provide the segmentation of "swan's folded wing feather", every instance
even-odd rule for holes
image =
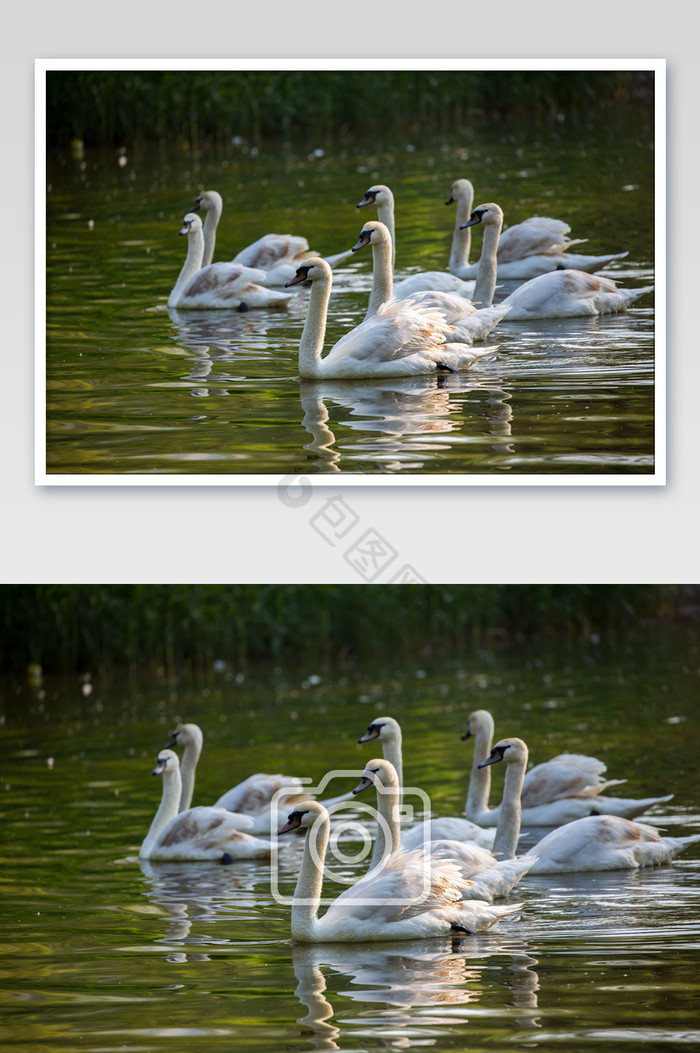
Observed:
[[[167,825],[158,842],[163,847],[171,847],[186,842],[200,842],[215,843],[226,840],[252,827],[252,821],[249,817],[235,814],[219,808],[200,806],[179,814]]]
[[[193,298],[199,296],[208,296],[223,300],[239,298],[244,291],[249,291],[251,286],[265,278],[265,273],[260,270],[233,263],[215,263],[203,268],[195,274],[188,284],[183,295],[188,298]]]
[[[215,802],[214,807],[227,809],[233,812],[256,814],[269,807],[276,794],[279,807],[291,796],[297,796],[303,794],[303,787],[297,778],[276,774],[257,773],[231,788]]]
[[[235,256],[233,262],[267,271],[283,263],[290,263],[299,260],[310,253],[308,241],[303,236],[267,234],[243,249]]]
[[[375,314],[362,322],[338,341],[334,346],[326,359],[352,358],[359,361],[390,362],[433,348],[444,343],[452,329],[437,309],[418,307],[409,300],[404,301],[391,299],[382,304]]]
[[[545,217],[530,217],[529,219],[504,230],[499,239],[497,258],[499,264],[510,262],[532,255],[560,253],[573,243],[565,236],[571,228],[564,221],[552,220]]]
[[[601,776],[606,769],[605,764],[595,758],[573,754],[562,754],[550,761],[539,764],[526,773],[521,794],[521,806],[530,808],[551,802],[563,797],[582,795],[595,795],[608,784]]]

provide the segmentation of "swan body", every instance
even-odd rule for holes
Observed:
[[[533,216],[500,232],[497,251],[497,277],[502,280],[525,280],[560,268],[570,268],[585,271],[596,271],[614,260],[628,256],[627,252],[597,256],[573,254],[566,250],[586,239],[569,239],[570,226],[563,221],[547,217]],[[448,270],[462,279],[477,278],[479,263],[468,264],[471,228],[465,225],[473,209],[474,192],[472,184],[466,178],[453,182],[447,204],[457,203],[456,218]]]
[[[322,359],[322,354],[332,280],[331,267],[321,258],[312,258],[297,269],[296,276],[286,285],[293,285],[309,280],[312,284],[307,315],[299,348],[299,371],[302,378],[354,379],[360,377],[408,376],[445,370],[451,372],[470,367],[481,357],[492,352],[492,348],[469,350],[465,344],[450,342],[451,329],[437,310],[415,306],[407,301],[391,300],[380,306],[372,317],[366,319],[340,339]]]
[[[537,765],[524,775],[521,800],[521,822],[527,826],[558,826],[595,813],[621,815],[630,818],[641,814],[654,805],[667,802],[673,795],[641,799],[629,799],[603,796],[602,791],[625,780],[606,780],[603,776],[607,766],[595,758],[574,754],[561,754],[550,761]],[[499,821],[501,806],[489,809],[490,770],[481,763],[489,756],[494,733],[494,722],[490,712],[478,709],[470,714],[463,739],[474,737],[474,753],[465,810],[467,817],[483,826],[495,827]]]
[[[501,302],[509,306],[508,321],[524,321],[541,318],[588,316],[619,312],[644,294],[653,290],[653,286],[636,289],[619,289],[613,281],[579,270],[568,269],[564,263],[564,267],[528,280]],[[504,214],[497,204],[489,203],[476,207],[462,227],[469,227],[480,223],[484,224],[484,237],[473,299],[483,306],[491,306],[493,299],[497,273],[497,251]]]
[[[529,874],[541,874],[628,869],[667,863],[691,844],[700,841],[700,834],[682,838],[662,836],[655,827],[635,822],[621,816],[607,814],[584,817],[550,832],[523,856],[534,860]],[[501,851],[506,858],[513,858],[520,825],[520,795],[528,757],[527,745],[519,738],[502,739],[494,746],[488,758],[481,762],[484,767],[504,760],[507,765],[503,799],[497,833],[495,850]]]
[[[471,301],[452,293],[426,289],[411,293],[410,298],[413,303],[439,310],[445,321],[454,327],[449,340],[472,344],[487,337],[508,311],[508,307],[493,307],[479,312]],[[373,256],[373,283],[366,318],[372,317],[381,305],[391,300],[393,293],[393,279],[391,265],[391,238],[388,228],[380,221],[371,221],[365,224],[352,251],[358,251],[367,245],[371,245]]]
[[[401,845],[406,848],[417,848],[428,839],[433,840],[445,839],[469,842],[479,846],[489,848],[493,845],[495,834],[494,829],[485,829],[471,820],[458,817],[438,817],[417,824],[401,834]],[[380,717],[374,719],[358,742],[363,743],[377,739],[381,742],[384,760],[388,762],[396,773],[399,791],[399,803],[403,797],[402,736],[400,725],[393,717]]]
[[[308,257],[317,254],[311,251],[306,237],[295,235],[266,234],[237,253],[232,262],[263,271],[265,276],[258,283],[264,286],[283,286],[296,272],[297,267]],[[217,229],[223,210],[222,195],[216,191],[203,191],[195,200],[193,210],[205,209],[206,213],[203,230],[204,238],[204,265],[210,264],[213,259]],[[332,267],[347,258],[350,254],[349,250],[326,259]]]
[[[186,260],[168,299],[168,307],[179,309],[231,309],[246,310],[250,308],[286,305],[290,295],[271,289],[263,288],[261,283],[265,276],[263,271],[244,266],[240,263],[219,263],[202,266],[204,243],[201,219],[195,213],[187,213],[179,235],[187,235],[188,245]]]
[[[396,284],[393,294],[398,298],[405,298],[418,291],[427,289],[453,293],[460,296],[471,298],[474,288],[474,282],[465,282],[462,278],[444,271],[424,271],[409,276]],[[358,208],[372,204],[376,205],[378,218],[387,228],[390,234],[392,250],[391,261],[392,271],[395,267],[395,217],[393,193],[387,185],[376,184],[367,190],[363,198],[358,204]]]
[[[217,799],[212,807],[250,816],[250,825],[245,828],[254,833],[268,833],[279,826],[294,803],[307,797],[302,782],[296,777],[274,774],[257,773],[238,783]],[[166,748],[185,746],[180,766],[181,792],[178,811],[182,812],[190,808],[193,795],[196,769],[203,746],[203,733],[196,723],[179,724],[172,733]]]
[[[181,790],[181,782],[178,756],[171,749],[160,750],[156,767],[151,774],[163,776],[163,789],[161,802],[147,835],[140,848],[139,856],[144,859],[168,861],[187,861],[248,859],[270,856],[272,843],[253,836],[246,831],[253,825],[249,817],[232,813],[219,808],[197,807],[178,813]]]
[[[400,789],[396,771],[390,761],[374,759],[368,762],[359,784],[352,793],[357,794],[373,784],[376,789],[379,816],[370,869],[379,865],[386,856],[398,852],[409,852],[415,849],[422,851],[431,867],[436,861],[447,860],[456,865],[462,878],[467,879],[472,883],[462,893],[463,899],[482,899],[488,902],[507,895],[532,865],[532,860],[498,860],[491,851],[474,843],[451,839],[445,836],[416,839],[411,844],[406,835],[416,832],[416,826],[401,837],[399,817]]]
[[[489,928],[502,917],[520,910],[520,905],[497,906],[478,900],[462,900],[462,893],[467,886],[453,863],[442,860],[426,872],[421,853],[400,853],[388,857],[383,866],[374,869],[340,894],[330,905],[322,917],[318,917],[322,889],[323,869],[329,837],[330,823],[328,812],[319,802],[309,801],[298,806],[278,834],[301,828],[307,832],[291,913],[292,937],[303,942],[345,942],[415,939],[451,935],[456,931],[474,932]]]

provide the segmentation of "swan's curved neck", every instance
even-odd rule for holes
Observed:
[[[330,822],[327,815],[319,818],[311,829],[307,830],[301,866],[295,890],[291,913],[291,929],[293,938],[301,940],[313,940],[318,930],[318,909],[321,897],[324,864],[329,836]]]
[[[487,224],[484,231],[481,255],[479,262],[472,301],[481,309],[492,306],[496,283],[497,271],[497,253],[502,223]]]
[[[507,763],[504,785],[503,797],[500,808],[494,843],[492,851],[499,859],[511,859],[515,857],[521,822],[521,795],[527,760],[524,758]]]
[[[457,198],[457,210],[449,263],[448,268],[452,273],[456,273],[469,264],[469,258],[471,242],[471,226],[461,231],[460,226],[468,221],[473,207],[474,192],[470,182],[468,188],[464,188]]]
[[[168,306],[177,307],[180,296],[193,276],[201,269],[202,265],[204,246],[204,238],[200,228],[187,234],[188,246],[186,259],[176,283],[171,292],[168,301]]]
[[[299,354],[299,371],[301,377],[312,378],[317,378],[323,375],[321,355],[324,341],[328,306],[331,289],[331,278],[326,276],[313,282],[310,295],[308,310],[300,343]]]
[[[389,231],[391,242],[391,261],[392,271],[395,267],[395,250],[396,246],[395,237],[395,228],[394,201],[392,197],[387,197],[384,195],[386,199],[381,201],[377,208],[377,212],[378,220],[384,224]]]
[[[163,785],[161,802],[147,834],[141,846],[139,854],[141,857],[148,858],[159,839],[160,835],[169,822],[177,815],[181,791],[181,779],[178,767],[163,772]]]
[[[395,731],[390,738],[382,741],[383,758],[391,763],[396,770],[398,783],[398,800],[401,805],[403,796],[402,752],[402,739],[400,731]]]
[[[482,816],[489,811],[488,804],[491,786],[491,767],[479,768],[479,764],[488,757],[491,750],[494,729],[493,720],[479,725],[474,740],[473,757],[465,809],[465,815],[474,822],[479,822],[478,816]]]
[[[180,764],[181,784],[181,791],[179,807],[180,812],[190,809],[193,795],[196,768],[202,747],[202,741],[190,740],[186,747]]]
[[[400,847],[399,792],[398,781],[392,781],[387,785],[377,784],[377,803],[380,820],[377,825],[377,829],[369,870],[373,869],[385,856],[394,852]],[[388,839],[384,834],[388,831]]]
[[[376,241],[372,239],[373,265],[373,278],[371,294],[365,319],[375,314],[379,306],[391,298],[393,290],[392,264],[390,247],[387,238]]]
[[[222,213],[222,205],[219,201],[215,201],[207,210],[203,226],[204,250],[202,266],[207,266],[212,262],[215,248],[217,227]]]

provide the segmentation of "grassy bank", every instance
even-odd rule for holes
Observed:
[[[699,595],[695,587],[669,586],[497,585],[493,586],[445,585],[416,586],[270,585],[149,585],[97,586],[31,585],[0,588],[0,631],[4,642],[5,672],[21,670],[32,662],[54,671],[140,666],[167,670],[206,669],[219,658],[243,667],[261,663],[283,664],[304,661],[332,662],[450,654],[492,637],[516,641],[531,637],[551,638],[613,631],[652,619],[694,616]]]

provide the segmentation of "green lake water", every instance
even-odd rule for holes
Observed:
[[[355,210],[367,187],[378,181],[392,186],[397,202],[397,276],[447,266],[455,212],[444,205],[454,178],[471,178],[478,201],[497,200],[511,224],[536,213],[566,219],[587,253],[629,252],[604,272],[629,287],[651,284],[654,276],[654,143],[652,115],[643,108],[631,119],[594,104],[586,123],[561,122],[545,128],[460,129],[439,139],[327,147],[292,145],[255,149],[239,145],[189,156],[164,149],[138,153],[88,153],[81,160],[51,153],[47,159],[47,471],[48,475],[225,476],[349,473],[400,475],[646,475],[654,470],[655,339],[653,295],[619,316],[499,324],[494,337],[498,353],[459,375],[364,382],[299,382],[296,357],[309,294],[301,288],[285,310],[169,312],[164,304],[184,261],[181,219],[201,189],[218,189],[225,198],[215,257],[224,261],[265,232],[300,233],[322,254],[350,248],[373,209]],[[364,317],[371,280],[371,255],[364,251],[336,270],[329,313],[326,348]],[[473,237],[471,259],[478,259],[481,234]],[[516,286],[502,282],[499,297]]]
[[[130,677],[46,678],[41,685],[2,681],[2,791],[0,1040],[6,1050],[237,1050],[534,1049],[564,1051],[693,1049],[699,1045],[697,964],[700,939],[700,845],[689,849],[673,865],[639,871],[524,878],[510,898],[523,909],[479,937],[385,945],[302,946],[291,943],[289,907],[274,898],[271,863],[139,864],[138,848],[157,806],[162,784],[150,775],[156,756],[178,719],[197,721],[206,733],[194,803],[210,803],[231,785],[258,769],[304,775],[315,781],[334,768],[360,769],[374,753],[356,742],[374,717],[393,714],[403,726],[405,779],[428,792],[434,815],[462,814],[472,744],[460,741],[467,714],[484,707],[495,715],[497,734],[519,734],[528,742],[533,762],[568,749],[600,757],[628,796],[675,794],[649,817],[674,834],[700,831],[700,781],[693,744],[700,738],[698,641],[681,629],[671,638],[657,631],[632,637],[596,638],[560,649],[480,647],[437,664],[418,660],[409,667],[273,670],[245,674],[223,660],[202,679]],[[283,892],[293,891],[302,844],[294,840],[279,852],[277,875]],[[347,880],[362,872],[365,863],[346,863]],[[500,794],[503,773],[494,768],[493,800]],[[525,845],[543,832],[529,830]]]

